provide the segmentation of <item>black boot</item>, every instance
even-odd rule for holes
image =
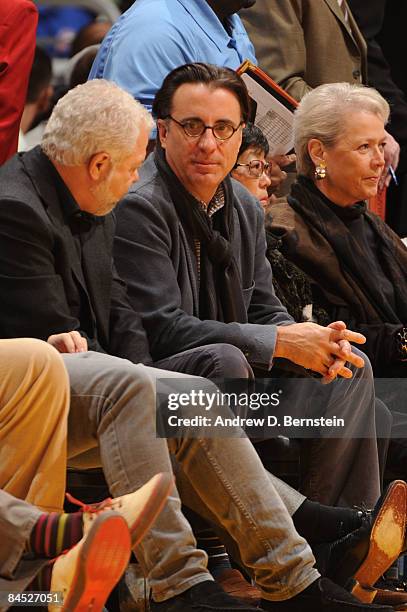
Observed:
[[[239,600],[228,595],[224,591],[216,582],[210,581],[204,581],[192,587],[179,595],[162,602],[150,602],[150,608],[151,612],[248,612],[261,612],[261,609],[245,604]]]
[[[370,611],[375,612],[393,612],[393,608],[386,606],[378,606],[361,602],[354,597],[347,591],[335,584],[330,580],[326,578],[320,578],[309,587],[291,599],[281,602],[273,602],[263,599],[260,604],[263,610],[271,612],[366,612]]]

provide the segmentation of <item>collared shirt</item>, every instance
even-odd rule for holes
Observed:
[[[347,7],[343,0],[337,0],[338,3],[344,15],[346,21],[348,25],[349,23],[349,15]]]
[[[228,32],[205,0],[137,0],[128,11],[123,14],[111,29],[102,44],[88,78],[105,78],[113,81],[129,92],[150,110],[156,93],[168,72],[183,64],[193,62],[205,62],[235,69],[247,58],[256,63],[254,48],[239,17],[235,14],[229,17],[226,25]]]
[[[99,223],[100,219],[92,214],[82,211],[72,194],[55,167],[44,153],[44,157],[49,166],[48,173],[57,193],[66,225],[69,229],[72,235],[75,247],[82,270],[83,278],[83,285],[86,286],[86,272],[83,266],[83,255],[82,257],[83,246],[94,223]],[[71,314],[83,323],[83,329],[89,337],[98,340],[97,333],[97,326],[96,317],[92,305],[89,301],[84,302],[84,295],[80,294],[82,300],[73,300],[72,296],[68,295],[66,296],[69,303]],[[90,306],[91,313],[91,320],[89,320],[88,311]],[[88,321],[88,326],[84,325],[84,321]]]
[[[82,233],[86,233],[91,225],[99,220],[96,216],[81,210],[71,192],[53,164],[45,154],[44,156],[49,165],[49,171],[52,177],[52,181],[57,192],[59,198],[63,205],[62,209],[64,217],[71,230],[71,232],[78,244],[79,253],[82,253],[78,236]]]
[[[69,222],[72,217],[77,216],[81,214],[81,210],[76,201],[57,170],[54,165],[47,156],[43,154],[44,159],[49,167],[48,172],[51,176],[52,183],[56,190],[59,198],[63,205],[62,210],[66,221]]]
[[[225,194],[223,184],[221,183],[212,199],[207,206],[203,201],[199,201],[200,206],[202,209],[208,216],[210,218],[219,210],[224,207],[225,203]],[[198,276],[198,287],[200,283],[201,255],[201,243],[198,239],[194,239],[195,253],[197,262]]]

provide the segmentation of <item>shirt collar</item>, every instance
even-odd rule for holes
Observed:
[[[49,167],[50,175],[59,199],[62,203],[62,211],[65,218],[68,222],[74,218],[85,219],[93,221],[97,218],[93,215],[81,210],[69,189],[58,172],[54,165],[44,153],[44,157]]]
[[[228,19],[229,28],[232,36],[227,33],[217,15],[205,0],[177,0],[191,16],[194,20],[199,28],[202,29],[203,33],[210,38],[220,51],[227,47],[233,38],[233,32],[243,27],[237,14],[231,15]],[[206,26],[210,24],[211,28],[209,31]]]
[[[207,206],[203,201],[199,201],[200,206],[206,213],[210,218],[219,210],[224,207],[225,203],[225,193],[224,188],[222,182],[217,189],[216,192],[211,200]]]

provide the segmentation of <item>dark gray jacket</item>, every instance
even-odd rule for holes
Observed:
[[[150,156],[142,168],[140,181],[132,187],[127,197],[121,202],[116,211],[117,223],[114,253],[119,273],[128,284],[129,295],[133,306],[140,313],[148,336],[153,359],[157,360],[191,348],[212,343],[226,343],[234,345],[241,349],[251,363],[263,366],[268,365],[273,355],[276,335],[275,326],[294,322],[273,292],[271,267],[265,257],[266,247],[263,214],[260,206],[244,187],[233,180],[234,197],[234,233],[233,250],[241,275],[247,312],[248,323],[226,323],[210,320],[201,321],[199,317],[197,266],[193,242],[184,232],[165,184],[158,173],[153,156]]]
[[[128,301],[124,284],[118,277],[112,264],[112,249],[114,226],[112,215],[95,218],[92,224],[79,231],[75,219],[67,218],[67,206],[57,188],[56,172],[40,149],[38,146],[31,151],[16,156],[0,169],[0,337],[35,337],[45,340],[52,334],[76,330],[88,339],[89,350],[105,352],[137,362],[150,363],[147,339],[139,317],[133,310]],[[80,232],[81,240],[75,238]]]

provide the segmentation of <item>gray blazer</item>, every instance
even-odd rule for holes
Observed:
[[[257,0],[254,7],[242,12],[242,19],[254,45],[259,65],[295,99],[300,100],[310,89],[322,84],[334,82],[367,83],[367,50],[365,41],[349,9],[349,18],[347,22],[337,0]]]
[[[261,207],[245,188],[233,180],[234,200],[234,238],[232,246],[237,263],[240,270],[247,312],[247,323],[227,323],[210,320],[200,321],[199,312],[197,266],[193,241],[184,232],[165,184],[158,173],[152,154],[147,160],[140,172],[140,181],[132,187],[127,197],[121,202],[116,210],[117,222],[114,256],[121,277],[127,282],[130,299],[133,306],[142,316],[142,320],[148,336],[153,359],[157,360],[191,348],[212,343],[228,343],[239,347],[251,363],[266,366],[270,363],[274,350],[277,326],[294,322],[273,292],[271,267],[265,257],[266,245]]]

